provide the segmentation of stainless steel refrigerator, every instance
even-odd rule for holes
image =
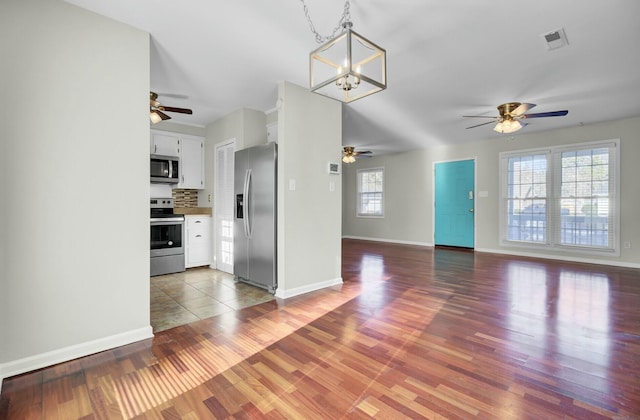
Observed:
[[[277,144],[273,143],[235,151],[235,174],[234,183],[235,205],[234,228],[234,274],[237,280],[266,289],[273,294],[277,287],[276,262],[276,212]]]

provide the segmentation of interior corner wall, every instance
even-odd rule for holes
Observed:
[[[205,189],[199,191],[198,198],[199,206],[204,207],[209,207],[213,205],[208,200],[208,195],[214,196],[215,178],[215,149],[216,145],[235,139],[236,143],[236,150],[242,149],[256,145],[266,143],[266,117],[264,112],[260,111],[242,108],[235,111],[207,125],[205,132]]]
[[[1,313],[0,348],[0,379],[20,373],[153,336],[149,308],[149,228],[148,218],[149,122],[148,118],[149,64],[149,34],[58,0],[6,0],[0,3],[1,97],[6,106],[0,114],[3,217],[0,221],[2,237],[0,276]]]
[[[637,163],[637,158],[640,154],[640,117],[631,118],[570,128],[531,133],[522,132],[514,136],[503,136],[493,139],[459,145],[445,146],[359,160],[354,165],[343,165],[344,190],[343,236],[403,243],[433,245],[433,163],[473,158],[476,166],[475,235],[476,239],[475,248],[482,251],[517,254],[636,267],[640,267],[640,221],[636,211],[640,206],[637,181],[640,177],[640,167]],[[620,138],[620,206],[621,244],[626,241],[631,242],[631,249],[621,248],[619,257],[594,257],[572,252],[535,251],[501,245],[499,234],[499,156],[501,152],[598,141]],[[357,218],[355,209],[357,192],[356,175],[358,168],[385,167],[385,217],[381,219]],[[486,191],[486,197],[479,197],[477,191]]]
[[[266,114],[262,111],[247,109],[243,109],[244,148],[268,143],[267,142]]]
[[[278,287],[275,295],[284,298],[341,283],[341,214],[342,190],[341,175],[328,174],[328,162],[340,163],[342,136],[342,103],[310,92],[305,88],[284,81],[279,87],[278,138]]]
[[[210,123],[206,126],[205,143],[205,188],[198,193],[198,204],[201,208],[214,205],[208,201],[209,195],[214,198],[215,182],[215,149],[216,145],[230,140],[235,138],[236,144],[236,149],[241,148],[244,142],[244,118],[243,110],[239,109],[217,120]],[[216,250],[212,250],[214,254]]]
[[[428,246],[432,246],[433,242],[430,238],[430,226],[427,220],[430,213],[432,190],[430,167],[424,164],[429,157],[424,150],[417,150],[409,153],[375,156],[365,159],[358,159],[354,164],[343,164],[343,203],[342,222],[343,236]],[[384,172],[384,217],[357,217],[357,171],[366,168],[383,168]]]
[[[151,129],[156,130],[168,131],[169,132],[189,135],[201,137],[206,137],[206,128],[201,126],[189,125],[172,122],[169,120],[165,120],[151,126]]]
[[[235,111],[207,125],[205,131],[206,143],[214,148],[215,145],[232,139],[236,140],[238,150],[257,145],[266,143],[267,139],[266,130],[266,116],[264,112],[250,109],[243,108]]]

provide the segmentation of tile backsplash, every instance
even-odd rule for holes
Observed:
[[[192,189],[172,189],[172,195],[174,202],[174,207],[198,207],[198,190]]]

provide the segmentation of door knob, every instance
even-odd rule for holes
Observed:
[[[471,208],[470,207],[469,212],[474,212],[474,210],[475,209]]]

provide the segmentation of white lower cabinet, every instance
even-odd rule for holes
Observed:
[[[212,244],[211,217],[200,215],[186,215],[186,236],[185,259],[185,264],[186,268],[208,265],[211,263]]]

